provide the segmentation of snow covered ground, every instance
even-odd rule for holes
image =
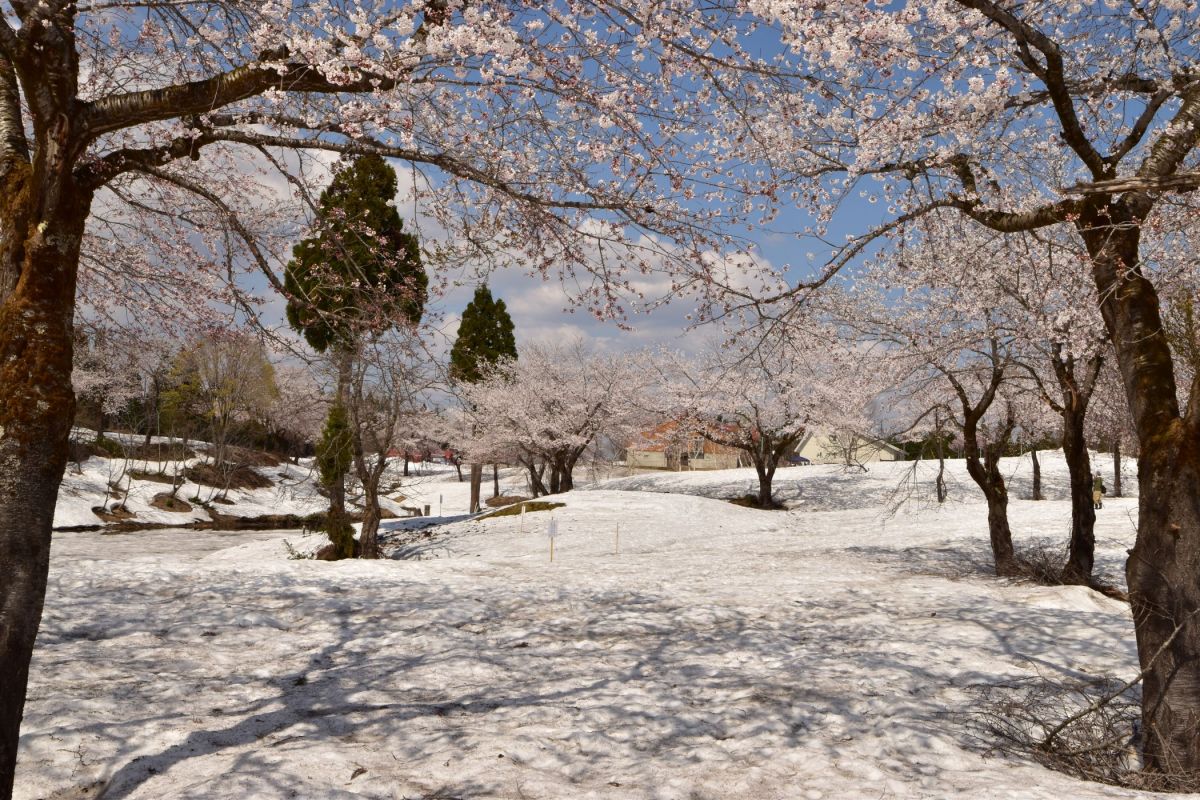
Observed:
[[[979,687],[1027,676],[1132,676],[1136,660],[1127,607],[1084,588],[1037,588],[988,577],[985,511],[956,462],[955,501],[940,508],[918,502],[887,518],[878,505],[904,465],[879,465],[855,476],[822,466],[781,471],[781,494],[806,501],[787,512],[761,512],[698,495],[740,495],[745,472],[636,476],[557,498],[555,556],[549,561],[548,513],[454,522],[416,533],[407,521],[390,523],[392,547],[404,560],[329,563],[289,559],[285,539],[304,549],[301,535],[180,532],[55,534],[50,594],[35,660],[18,773],[17,798],[713,798],[1096,798],[1140,796],[1134,792],[1078,781],[1027,762],[982,755],[963,727]],[[1036,503],[1014,499],[1011,510],[1018,546],[1065,539],[1070,510],[1062,499]],[[1109,499],[1098,521],[1100,568],[1116,580],[1133,537],[1134,499]],[[1047,455],[1043,466],[1052,498],[1066,485],[1060,459]],[[463,484],[426,484],[425,496],[462,492]],[[1013,460],[1019,498],[1025,467]]]
[[[114,521],[171,525],[211,521],[212,517],[205,505],[222,515],[246,518],[281,515],[305,516],[327,510],[329,501],[318,492],[312,459],[302,459],[299,464],[282,463],[275,466],[250,466],[272,484],[259,488],[236,488],[224,493],[217,487],[184,481],[175,496],[191,506],[190,510],[167,510],[153,505],[154,496],[170,492],[172,477],[207,460],[202,454],[180,461],[112,458],[93,456],[78,464],[69,464],[60,489],[54,524],[56,528],[94,526],[113,523],[98,516],[93,509],[123,505],[128,515]],[[410,489],[456,479],[453,466],[440,464],[411,465],[409,478],[396,477]],[[395,514],[403,514],[403,506],[415,506],[407,497],[402,501],[381,497],[381,506]],[[105,436],[129,444],[139,444],[142,438],[111,432]],[[76,437],[87,442],[95,438],[92,431],[76,430]],[[180,441],[151,436],[153,444],[178,445]],[[207,445],[201,442],[192,442],[201,454]],[[114,486],[119,487],[120,497],[115,497],[111,491]],[[402,465],[397,461],[393,470],[399,474]],[[465,498],[460,504],[463,511],[469,506]]]

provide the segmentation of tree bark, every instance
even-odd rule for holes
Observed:
[[[470,496],[469,513],[477,513],[481,508],[481,492],[482,470],[482,464],[478,463],[472,463],[470,467]]]
[[[984,494],[987,503],[989,535],[996,574],[1001,577],[1015,575],[1018,570],[1007,513],[1008,494],[1003,475],[999,467],[999,460],[1009,440],[1014,423],[1011,406],[1008,410],[1005,429],[983,448],[979,446],[977,424],[978,420],[986,410],[986,406],[978,409],[978,416],[968,416],[963,433],[964,453],[969,473]]]
[[[1143,681],[1142,706],[1143,759],[1147,771],[1193,790],[1200,781],[1200,619],[1200,429],[1200,399],[1193,390],[1187,419],[1180,416],[1172,357],[1163,329],[1157,292],[1139,269],[1140,225],[1151,204],[1148,197],[1133,192],[1119,200],[1104,198],[1087,209],[1076,225],[1089,250],[1094,281],[1100,293],[1102,315],[1114,345],[1138,443],[1139,514],[1137,539],[1125,566]]]
[[[1042,488],[1042,484],[1040,462],[1038,456],[1038,452],[1036,446],[1030,450],[1033,474],[1032,497],[1032,501],[1040,501],[1044,500]]]
[[[775,470],[775,465],[756,460],[755,467],[758,478],[759,486],[756,502],[760,508],[766,509],[774,507],[773,494],[773,477]]]
[[[1121,463],[1121,454],[1120,439],[1118,438],[1114,441],[1113,450],[1114,488],[1113,496],[1117,498],[1123,497]]]
[[[493,489],[493,498],[500,496],[500,492],[498,474],[498,464],[493,463],[492,467]]]
[[[945,443],[939,426],[937,429],[936,441],[936,453],[938,460],[938,471],[935,483],[935,487],[937,502],[940,504],[944,503],[947,498],[947,488],[945,480]]]
[[[0,711],[0,797],[11,797],[31,657],[46,593],[51,535],[58,488],[68,460],[68,440],[76,406],[70,380],[73,354],[73,315],[80,244],[91,195],[73,184],[69,169],[60,161],[70,119],[64,117],[39,135],[49,138],[49,156],[34,167],[24,163],[10,165],[0,189],[0,286],[0,362],[0,577]]]
[[[1084,431],[1085,409],[1076,408],[1063,413],[1063,449],[1069,472],[1072,520],[1068,559],[1062,573],[1063,582],[1069,584],[1089,585],[1092,579],[1095,541],[1094,533],[1095,513],[1092,496],[1093,487],[1092,472]]]
[[[365,559],[376,559],[380,557],[380,550],[378,532],[381,514],[378,499],[377,486],[366,484],[364,488],[364,504],[362,525],[359,539],[360,549],[359,557]]]

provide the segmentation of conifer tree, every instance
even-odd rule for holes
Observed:
[[[332,350],[337,369],[337,400],[326,423],[326,434],[336,427],[344,428],[346,453],[353,453],[357,429],[350,425],[346,404],[353,361],[367,338],[380,336],[393,327],[414,327],[420,320],[427,295],[428,280],[421,261],[417,237],[406,231],[393,203],[398,184],[393,168],[379,155],[366,155],[338,164],[330,184],[320,195],[317,217],[308,236],[293,248],[293,258],[285,270],[285,288],[288,294],[287,318],[317,352]],[[339,471],[321,475],[330,497],[327,531],[337,546],[336,558],[352,555],[352,545],[339,540],[350,535],[345,505],[345,477],[350,467],[348,459]]]
[[[457,336],[450,355],[450,375],[453,380],[462,383],[474,383],[479,381],[487,367],[503,360],[517,358],[513,323],[503,300],[495,300],[485,283],[476,288],[474,297],[464,310]]]
[[[487,368],[501,361],[517,359],[513,323],[503,300],[495,300],[485,283],[476,288],[474,297],[464,310],[457,337],[450,354],[450,378],[457,383],[477,383],[482,379]],[[478,511],[482,465],[473,463],[471,470],[471,492],[470,507],[472,512]],[[499,496],[498,467],[493,463],[493,496]]]
[[[378,334],[394,326],[418,324],[426,301],[428,280],[421,261],[417,237],[406,231],[393,203],[398,184],[394,170],[378,155],[365,155],[337,167],[330,185],[321,193],[317,217],[308,237],[295,246],[285,273],[285,288],[289,296],[286,316],[293,328],[303,333],[309,344],[320,353],[332,347],[351,347],[362,334]]]

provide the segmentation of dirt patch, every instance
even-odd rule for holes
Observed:
[[[240,464],[235,467],[230,465],[215,465],[208,463],[189,467],[184,474],[187,479],[197,484],[220,488],[245,489],[267,488],[274,485],[272,481],[251,467]]]
[[[504,507],[500,510],[483,515],[480,519],[489,519],[499,517],[520,515],[524,510],[524,513],[531,513],[552,510],[558,508],[565,507],[565,503],[544,501],[530,501],[528,502],[518,503]]]
[[[134,519],[135,515],[122,506],[118,506],[114,508],[106,508],[102,506],[92,507],[93,513],[102,520],[106,522],[120,522]]]
[[[162,472],[151,472],[142,470],[132,469],[128,471],[128,475],[137,480],[160,483],[171,485],[175,483],[175,476]]]
[[[185,501],[168,493],[159,493],[154,496],[150,503],[152,507],[171,512],[186,513],[192,511],[192,506]]]
[[[516,495],[499,495],[488,499],[484,502],[488,507],[499,508],[515,504],[529,501],[529,498]]]
[[[255,467],[275,467],[280,465],[280,459],[272,454],[247,448],[228,446],[226,450],[228,458],[231,462],[240,466]]]
[[[760,504],[757,495],[752,494],[748,494],[741,497],[729,500],[729,502],[735,505],[762,510],[780,511],[787,510],[783,504],[773,500],[767,505]]]

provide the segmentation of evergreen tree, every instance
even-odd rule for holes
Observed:
[[[473,298],[464,311],[456,339],[450,354],[450,375],[453,380],[463,383],[474,383],[479,381],[486,368],[502,360],[517,358],[513,323],[503,300],[495,300],[486,285],[480,285],[476,290]]]
[[[394,170],[379,155],[365,155],[339,164],[328,187],[321,193],[317,217],[308,237],[295,246],[285,273],[288,321],[318,353],[334,348],[338,374],[335,406],[331,410],[325,429],[327,436],[337,433],[336,458],[330,454],[329,471],[322,467],[322,481],[331,494],[327,531],[337,547],[336,558],[353,556],[353,538],[346,512],[344,482],[358,433],[351,425],[345,405],[352,364],[365,337],[379,336],[392,327],[415,326],[420,320],[427,295],[428,280],[423,268],[416,236],[406,231],[393,203],[398,184]]]
[[[324,352],[332,345],[350,346],[363,333],[378,334],[391,327],[418,323],[427,297],[428,280],[422,265],[417,237],[405,231],[393,201],[398,186],[395,172],[380,155],[366,155],[338,165],[330,185],[321,194],[317,218],[308,237],[295,246],[285,273],[285,288],[289,297],[287,316],[292,327],[301,332],[316,351]]]
[[[352,433],[345,407],[339,402],[331,408],[317,448],[316,461],[320,483],[331,493],[331,498],[344,492],[345,478],[349,470],[353,456]],[[343,502],[333,502],[327,518],[326,530],[335,548],[334,559],[348,558],[354,555],[353,529],[345,512]]]
[[[488,286],[484,284],[477,287],[473,298],[464,311],[456,339],[450,354],[450,379],[460,383],[476,383],[481,380],[486,368],[503,360],[517,358],[513,324],[503,300],[494,300]],[[470,509],[472,513],[479,509],[482,464],[471,464]],[[499,495],[498,466],[493,464],[494,497]]]

